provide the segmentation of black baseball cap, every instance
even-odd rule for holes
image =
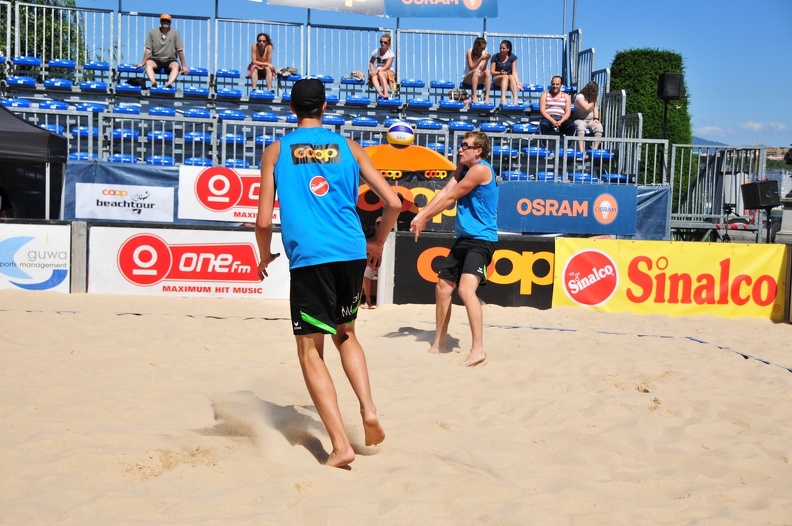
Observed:
[[[291,102],[295,109],[301,111],[311,111],[322,107],[326,100],[325,89],[324,84],[319,80],[315,78],[297,80],[294,84],[291,91]]]

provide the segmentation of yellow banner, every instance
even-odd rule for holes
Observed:
[[[556,256],[554,276],[553,306],[577,306],[610,312],[630,312],[639,314],[692,315],[707,314],[730,318],[755,317],[783,321],[786,290],[787,246],[772,244],[704,243],[557,238],[556,243]]]

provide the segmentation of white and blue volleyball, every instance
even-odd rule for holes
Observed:
[[[397,121],[390,126],[387,133],[387,139],[390,144],[397,147],[405,147],[411,145],[414,140],[414,132],[409,123],[402,121]]]

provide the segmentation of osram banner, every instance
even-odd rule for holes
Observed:
[[[71,290],[69,277],[71,261],[71,227],[65,224],[28,224],[9,223],[0,225],[0,289],[43,290],[67,293]]]
[[[498,16],[498,0],[385,0],[385,14],[389,17],[425,17],[448,18],[494,18]]]
[[[278,258],[268,268],[269,277],[260,282],[258,275],[258,252],[252,232],[232,232],[221,230],[192,230],[91,227],[89,231],[89,261],[88,292],[99,293],[203,297],[248,297],[282,299],[289,298],[289,280],[288,263],[285,257]],[[280,233],[273,233],[272,250],[284,254]]]
[[[84,219],[117,220],[141,222],[161,222],[172,223],[174,219],[174,192],[173,188],[159,186],[129,185],[108,183],[76,183],[75,192],[75,219]]]
[[[783,245],[726,243],[721,244],[557,238],[555,247],[556,263],[553,306],[576,306],[611,312],[629,312],[641,314],[690,315],[710,314],[728,318],[756,317],[782,321],[786,287],[785,278],[787,248]]]
[[[178,219],[189,219],[234,222],[256,222],[260,181],[260,171],[250,169],[237,169],[222,167],[205,167],[181,166],[179,170]],[[273,213],[273,221],[279,225],[280,219],[278,204],[276,200],[276,207]]]
[[[562,184],[513,182],[501,183],[499,192],[498,225],[501,230],[513,232],[562,232],[572,234],[592,234],[635,235],[636,229],[637,189],[631,185]]]
[[[550,309],[552,302],[554,256],[554,240],[546,238],[530,238],[526,236],[503,237],[498,241],[492,262],[487,269],[487,284],[479,288],[479,296],[484,302],[506,306],[528,306],[540,309]],[[413,235],[406,233],[396,233],[395,270],[393,297],[395,304],[429,304],[435,302],[435,288],[439,266],[447,255],[455,237],[447,234],[423,233],[416,242]]]

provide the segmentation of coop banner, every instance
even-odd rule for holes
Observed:
[[[487,284],[479,288],[477,293],[483,302],[506,306],[528,306],[540,309],[550,309],[552,301],[554,256],[554,239],[523,236],[507,236],[499,240],[491,263],[487,269]],[[427,304],[435,302],[435,288],[439,266],[447,256],[454,241],[453,234],[423,233],[417,241],[411,233],[397,233],[396,240],[394,268],[395,272],[393,294],[394,303],[401,304],[408,303]]]
[[[211,297],[239,297],[285,299],[289,297],[289,272],[286,258],[278,258],[268,266],[268,279],[260,281],[257,270],[259,258],[252,232],[242,232],[223,230],[115,228],[110,227],[91,227],[89,233],[89,292],[162,296]],[[280,234],[273,233],[272,252],[284,253]]]
[[[70,289],[71,241],[70,243],[71,226],[63,224],[29,224],[8,223],[0,225],[0,289],[19,289],[35,291],[50,291],[68,293]]]
[[[728,318],[753,317],[782,321],[787,286],[785,273],[788,250],[785,245],[722,243],[717,244],[644,241],[577,239],[558,238],[555,247],[556,264],[553,306],[575,306],[604,311],[673,315],[714,315]]]
[[[189,220],[201,220],[240,223],[254,223],[257,215],[260,181],[260,171],[251,169],[238,169],[216,166],[206,167],[181,166],[179,170],[179,188],[178,193],[179,201],[178,218]],[[277,201],[273,214],[273,223],[280,224],[279,207]]]
[[[385,14],[389,17],[422,17],[445,18],[494,18],[498,16],[498,0],[385,0]]]
[[[587,234],[634,235],[636,231],[637,192],[634,186],[623,185],[563,184],[512,182],[505,182],[500,185],[498,213],[498,225],[501,230],[513,232],[561,232],[573,234]]]

